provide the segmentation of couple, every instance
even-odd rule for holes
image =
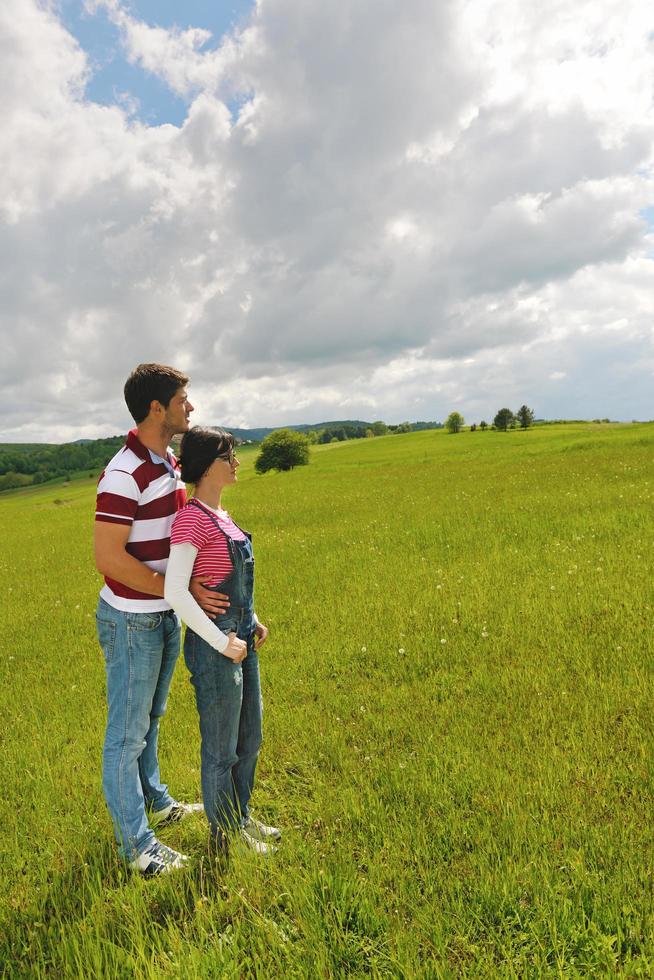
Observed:
[[[157,364],[140,364],[125,383],[125,401],[136,424],[124,446],[108,464],[99,479],[95,520],[95,563],[105,580],[97,611],[98,635],[106,663],[108,715],[103,755],[103,788],[121,854],[132,869],[151,876],[183,866],[188,858],[158,841],[151,824],[160,827],[204,808],[217,854],[227,855],[228,833],[236,832],[258,853],[270,852],[281,831],[257,821],[248,810],[261,738],[262,707],[257,653],[269,635],[266,627],[258,621],[253,608],[254,562],[250,535],[240,529],[221,506],[222,489],[236,482],[238,465],[230,433],[188,426],[192,407],[187,394],[188,378],[177,369]],[[200,717],[203,805],[176,801],[161,780],[158,759],[158,733],[180,647],[180,616],[187,624],[184,652]],[[183,432],[180,465],[167,446],[172,436]],[[185,481],[195,485],[195,496],[187,503]]]

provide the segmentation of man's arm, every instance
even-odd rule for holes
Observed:
[[[96,567],[100,573],[133,589],[153,596],[164,597],[164,576],[154,571],[126,551],[131,525],[95,521],[95,559]],[[196,601],[211,620],[225,611],[230,605],[228,596],[204,588],[203,583],[209,581],[212,576],[199,576],[191,579],[189,590]]]
[[[164,576],[154,571],[125,551],[132,525],[128,524],[95,521],[95,561],[97,570],[102,574],[140,592],[164,598]]]

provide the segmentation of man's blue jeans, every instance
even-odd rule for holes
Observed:
[[[195,692],[201,732],[201,776],[204,805],[212,834],[216,836],[245,822],[249,813],[249,802],[253,788],[258,755],[262,740],[262,704],[258,656],[254,649],[252,639],[248,644],[248,656],[238,665],[217,651],[187,628],[185,637],[184,654]]]
[[[149,825],[146,809],[162,810],[174,801],[160,777],[158,758],[159,721],[165,712],[168,694],[175,666],[180,650],[180,623],[174,612],[134,613],[119,611],[100,598],[96,616],[99,640],[104,653],[106,669],[108,713],[103,755],[103,788],[121,855],[131,861],[152,843],[155,835]]]

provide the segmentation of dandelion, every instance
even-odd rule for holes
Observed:
[[[441,645],[445,645],[447,641],[445,638],[441,638],[440,641]]]
[[[402,655],[405,653],[405,649],[402,647],[401,646],[398,650],[398,654]]]
[[[367,648],[366,646],[362,646],[361,649],[361,653],[365,653],[367,652]]]

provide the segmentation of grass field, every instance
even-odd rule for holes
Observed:
[[[272,633],[262,656],[266,733],[255,796],[256,812],[285,828],[283,846],[270,860],[237,850],[226,873],[210,865],[203,817],[169,829],[163,839],[194,857],[190,868],[164,880],[146,881],[126,875],[116,856],[99,781],[104,719],[104,668],[93,626],[99,581],[90,558],[94,485],[89,480],[0,499],[5,544],[0,561],[2,605],[0,709],[0,976],[172,978],[654,976],[654,842],[652,644],[654,568],[654,425],[555,427],[508,433],[419,433],[338,444],[314,450],[310,466],[285,474],[254,475],[250,453],[226,505],[253,532],[258,563],[257,611]],[[180,660],[161,737],[162,769],[175,795],[199,799],[199,741],[192,690]]]

